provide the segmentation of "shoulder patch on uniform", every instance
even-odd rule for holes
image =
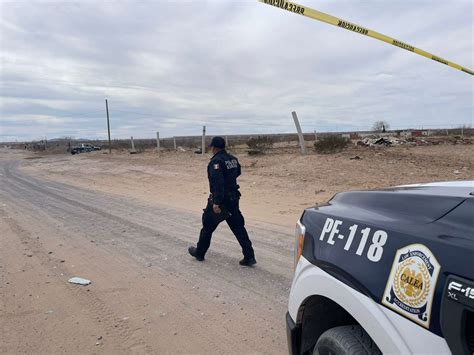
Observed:
[[[219,170],[220,169],[220,165],[218,164],[214,164],[213,166],[214,170]]]

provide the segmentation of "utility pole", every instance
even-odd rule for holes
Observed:
[[[108,103],[107,99],[105,100],[106,106],[107,121],[108,135],[108,140],[109,154],[111,154],[111,145],[110,128],[109,114],[108,107]]]
[[[157,152],[160,152],[160,142],[159,137],[159,133],[157,130],[156,134],[157,146]]]
[[[202,150],[201,154],[203,155],[205,154],[206,146],[205,148],[206,132],[206,126],[203,126],[202,137]]]
[[[299,121],[297,115],[295,111],[293,111],[292,114],[293,118],[297,131],[300,145],[301,151],[301,152],[304,156],[306,153],[306,148],[304,140],[304,138]]]

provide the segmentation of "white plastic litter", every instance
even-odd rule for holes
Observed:
[[[69,284],[70,283],[82,285],[87,285],[91,284],[91,282],[90,280],[78,277],[74,277],[68,280]]]

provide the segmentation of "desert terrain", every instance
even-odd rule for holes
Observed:
[[[441,144],[415,147],[355,147],[336,154],[322,155],[314,153],[301,157],[295,149],[275,150],[268,154],[254,157],[237,150],[243,172],[239,180],[242,194],[241,206],[255,250],[258,263],[255,268],[239,268],[240,247],[225,225],[218,227],[205,262],[199,263],[187,254],[187,247],[196,243],[200,227],[200,215],[208,194],[206,168],[210,155],[196,155],[191,151],[147,152],[131,155],[126,152],[94,152],[75,155],[43,155],[8,149],[0,149],[0,305],[1,353],[287,353],[284,317],[293,269],[293,228],[304,208],[323,203],[338,191],[379,188],[405,184],[474,178],[474,144]],[[89,286],[71,285],[67,280],[75,275],[92,280]]]

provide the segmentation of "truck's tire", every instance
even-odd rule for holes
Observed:
[[[382,353],[375,343],[360,325],[352,325],[350,326],[343,326],[332,328],[326,331],[321,335],[316,344],[313,351],[313,355],[375,355],[381,355]]]

